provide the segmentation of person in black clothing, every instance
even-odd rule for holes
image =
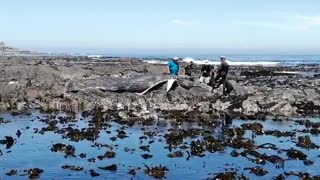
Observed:
[[[211,91],[212,93],[215,87],[215,82],[216,84],[215,79],[214,77],[215,73],[213,68],[210,73],[209,83],[207,85],[211,87],[212,87]]]
[[[226,91],[225,89],[227,88],[228,89],[227,85],[230,86],[230,83],[229,82],[225,82],[227,81],[226,78],[228,73],[229,67],[228,63],[226,62],[226,58],[224,57],[220,57],[221,62],[219,67],[217,71],[217,75],[215,79],[215,82],[218,84],[214,87],[217,88],[222,84],[223,84],[223,94],[226,94],[229,90]]]
[[[210,78],[210,74],[213,69],[213,66],[205,64],[203,65],[202,65],[200,73],[200,77],[199,81],[202,83],[207,84],[209,84]]]
[[[185,72],[185,74],[187,77],[188,78],[192,81],[193,81],[192,73],[194,66],[193,62],[191,60],[186,66],[184,70]]]

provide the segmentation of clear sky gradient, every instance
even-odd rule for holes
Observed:
[[[317,53],[320,49],[320,0],[269,0],[265,1],[251,0],[165,0],[158,1],[146,0],[31,0],[24,1],[18,0],[0,0],[0,40],[5,41],[10,45],[32,50],[69,52],[74,51],[107,51],[128,52],[132,51],[147,52],[181,51],[192,52],[220,52],[275,53],[280,52],[293,53]]]

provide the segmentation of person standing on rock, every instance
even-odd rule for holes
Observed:
[[[175,57],[169,61],[168,64],[168,68],[167,70],[169,74],[170,74],[172,78],[177,79],[179,75],[179,65],[177,61],[178,59],[179,58]]]
[[[217,70],[217,75],[215,79],[216,84],[218,84],[214,87],[217,88],[222,84],[223,84],[223,94],[224,94],[228,91],[224,90],[226,89],[226,79],[228,72],[229,68],[229,64],[226,62],[226,58],[222,56],[220,56],[221,63],[220,64],[220,65]]]

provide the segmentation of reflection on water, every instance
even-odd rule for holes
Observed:
[[[166,166],[168,170],[165,175],[167,179],[203,179],[214,177],[214,173],[236,170],[238,174],[242,174],[252,179],[271,179],[277,175],[292,171],[303,171],[315,175],[320,174],[319,165],[319,157],[320,153],[318,149],[306,149],[296,146],[297,137],[309,135],[313,143],[320,145],[320,139],[316,136],[301,131],[306,128],[291,121],[282,122],[266,121],[249,121],[233,120],[226,116],[220,126],[205,126],[199,122],[179,124],[173,121],[163,120],[145,125],[137,123],[135,125],[129,124],[122,125],[112,121],[102,121],[92,120],[92,116],[83,117],[79,114],[73,116],[62,114],[54,116],[34,113],[30,116],[12,116],[8,114],[2,114],[1,117],[11,122],[0,124],[0,149],[2,153],[0,157],[1,166],[0,171],[0,179],[26,179],[22,170],[33,168],[39,168],[45,170],[41,175],[41,179],[46,179],[58,177],[62,179],[72,178],[91,179],[90,169],[100,174],[96,179],[148,179],[153,178],[144,173],[147,167]],[[271,143],[276,146],[277,150],[267,148],[255,149],[260,153],[270,156],[275,155],[284,159],[288,159],[286,152],[282,150],[293,148],[303,151],[314,164],[306,167],[301,160],[286,160],[283,168],[277,168],[275,164],[268,162],[262,165],[250,160],[251,156],[242,156],[232,157],[230,153],[235,149],[222,143],[230,140],[230,136],[226,135],[244,123],[258,122],[263,125],[263,131],[269,130],[292,131],[296,132],[296,137],[276,136],[263,134],[259,135],[250,130],[245,131],[244,140],[253,141],[256,146],[266,143]],[[50,149],[57,143],[74,146],[75,150],[74,156],[65,156],[64,152],[54,152]],[[259,165],[270,172],[260,178],[244,168],[254,167]],[[220,149],[216,147],[209,148],[208,144],[201,145],[204,142],[209,143],[213,137],[216,143],[221,143],[224,148]],[[71,165],[84,168],[79,172],[61,168],[66,165]],[[98,167],[105,167],[113,164],[117,165],[116,171],[103,170]],[[12,169],[18,170],[18,175],[14,176],[4,175]],[[136,176],[127,173],[131,170],[135,170]],[[235,150],[239,153],[245,150],[241,148]],[[300,179],[290,175],[291,179]],[[115,152],[114,158],[109,155]],[[172,156],[177,158],[171,158],[167,155]],[[200,149],[195,149],[198,145]]]

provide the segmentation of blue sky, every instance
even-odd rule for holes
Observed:
[[[155,52],[159,53],[168,51],[201,52],[242,52],[275,53],[279,52],[296,53],[317,53],[320,49],[320,0],[270,0],[266,1],[248,0],[163,0],[159,1],[141,0],[56,0],[52,1],[38,0],[19,1],[15,0],[0,0],[0,39],[13,46],[42,51],[69,51],[130,52]]]

